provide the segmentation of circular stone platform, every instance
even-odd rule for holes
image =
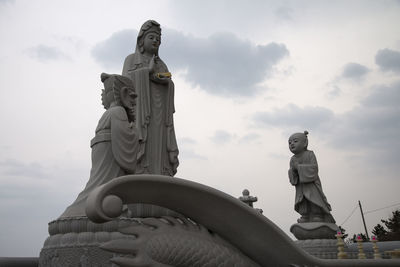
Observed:
[[[339,229],[337,225],[333,223],[319,222],[307,222],[305,223],[297,223],[292,225],[290,229],[290,230],[298,240],[317,239],[336,239],[335,235]]]

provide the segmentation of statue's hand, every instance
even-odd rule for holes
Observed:
[[[294,186],[298,184],[299,178],[297,170],[295,170],[292,168],[290,168],[289,173],[289,179],[290,183]]]
[[[171,79],[170,77],[162,75],[159,74],[161,73],[153,73],[153,75],[151,75],[151,79],[155,82],[161,84],[167,84]]]
[[[296,171],[298,170],[298,162],[296,161],[294,161],[293,166],[293,170]]]
[[[150,61],[149,66],[149,73],[152,74],[154,73],[154,69],[156,57],[154,54]]]

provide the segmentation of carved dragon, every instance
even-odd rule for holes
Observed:
[[[183,214],[187,219],[162,218],[158,219],[153,218],[143,219],[142,227],[133,226],[119,230],[128,235],[135,235],[136,239],[120,239],[111,241],[103,245],[104,249],[114,252],[113,262],[121,266],[254,266],[400,266],[400,260],[327,260],[319,259],[310,255],[295,245],[291,239],[270,220],[255,210],[235,198],[213,188],[187,180],[158,175],[130,175],[117,178],[93,190],[87,199],[86,212],[91,220],[98,223],[109,221],[121,214],[123,204],[140,203],[145,203],[163,206]]]

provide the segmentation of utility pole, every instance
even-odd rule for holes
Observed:
[[[367,239],[369,240],[369,237],[367,229],[365,220],[364,215],[361,204],[360,200],[358,201],[359,205],[362,218],[365,231]]]

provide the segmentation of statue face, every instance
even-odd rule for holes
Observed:
[[[160,45],[160,35],[154,32],[148,32],[144,37],[144,43],[143,48],[144,46],[144,51],[151,54],[156,54]]]
[[[105,109],[108,109],[110,104],[108,98],[107,100],[107,95],[104,89],[103,88],[101,95],[101,97],[102,103]]]
[[[121,100],[122,106],[123,106],[129,110],[133,110],[136,103],[135,101],[136,95],[133,89],[134,88],[126,87],[122,87],[121,90],[120,95],[121,93]]]
[[[306,150],[306,145],[307,147],[305,135],[301,134],[293,134],[289,139],[288,144],[289,142],[289,148],[292,153],[297,154],[298,154]]]

